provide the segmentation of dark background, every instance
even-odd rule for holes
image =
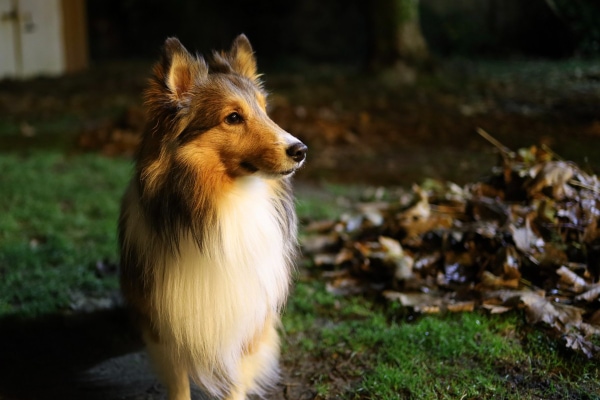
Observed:
[[[250,39],[269,90],[278,95],[271,98],[271,116],[280,126],[296,135],[311,148],[311,161],[300,175],[306,178],[392,184],[415,182],[424,176],[464,182],[479,175],[493,158],[487,152],[494,148],[475,133],[475,127],[485,128],[511,149],[543,144],[559,150],[561,156],[595,167],[600,159],[596,144],[600,139],[600,73],[593,63],[600,55],[600,0],[415,0],[401,4],[396,0],[223,1],[87,0],[87,10],[91,66],[142,60],[147,65],[156,60],[165,37],[177,36],[189,50],[206,54],[215,49],[227,49],[235,36],[244,32]],[[395,46],[399,29],[389,25],[399,7],[417,3],[418,25],[426,44],[425,61],[415,62]],[[105,140],[92,140],[83,148],[92,149],[104,146]],[[127,71],[127,83],[118,83],[118,88],[130,87],[133,74]],[[113,126],[130,128],[134,124],[117,122]],[[86,137],[99,138],[103,136],[92,130]],[[131,93],[141,93],[142,85],[132,87]],[[407,42],[418,43],[414,36]]]
[[[378,28],[371,21],[370,2],[361,0],[330,1],[324,0],[286,1],[256,0],[200,1],[178,0],[171,1],[151,0],[88,0],[89,39],[92,60],[98,61],[127,58],[154,58],[164,38],[171,35],[178,36],[189,48],[203,52],[227,46],[234,36],[242,32],[248,35],[263,62],[280,63],[301,58],[308,61],[342,63],[362,66],[367,64],[370,43]],[[600,49],[600,2],[592,0],[557,0],[549,2],[542,0],[422,0],[420,7],[422,30],[432,53],[441,56],[486,56],[501,57],[528,56],[553,58],[597,54]],[[550,4],[554,5],[559,13],[553,12]]]

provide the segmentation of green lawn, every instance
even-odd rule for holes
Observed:
[[[51,152],[37,152],[26,155],[2,154],[0,160],[0,314],[13,314],[32,316],[69,309],[72,297],[81,294],[100,295],[108,290],[117,288],[115,276],[105,278],[97,276],[96,265],[99,261],[106,264],[116,263],[116,223],[120,198],[130,174],[130,161],[104,158],[96,155],[80,155],[71,157]]]
[[[298,282],[284,318],[287,335],[283,358],[292,371],[306,371],[299,376],[313,384],[318,398],[375,399],[600,399],[600,388],[598,364],[579,355],[565,352],[558,340],[552,339],[536,327],[528,326],[520,313],[493,316],[479,312],[456,314],[416,316],[408,314],[397,305],[385,305],[366,297],[339,298],[327,293],[322,283],[316,281]]]
[[[316,398],[373,399],[600,399],[600,382],[597,362],[563,350],[558,339],[551,339],[539,328],[526,325],[520,313],[492,316],[478,312],[461,314],[416,316],[396,305],[368,296],[336,297],[326,291],[324,284],[310,263],[304,263],[283,320],[285,332],[283,365],[300,384],[310,389]],[[34,317],[70,309],[73,298],[82,295],[101,296],[117,288],[116,273],[98,274],[97,262],[109,265],[117,262],[116,223],[120,198],[131,172],[131,161],[90,154],[67,156],[57,152],[34,152],[26,155],[0,153],[0,316]],[[355,189],[331,185],[324,193],[299,191],[298,209],[302,220],[335,216],[341,206],[334,199]]]

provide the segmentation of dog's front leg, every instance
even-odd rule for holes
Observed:
[[[184,366],[178,362],[171,349],[165,345],[153,339],[149,333],[145,332],[144,337],[148,352],[156,369],[161,381],[167,388],[169,400],[191,400],[190,385],[188,372]]]

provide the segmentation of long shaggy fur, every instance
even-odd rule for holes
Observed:
[[[230,52],[214,53],[208,63],[202,56],[192,56],[175,38],[168,39],[145,95],[148,115],[148,127],[143,138],[133,178],[124,196],[119,224],[121,251],[121,285],[124,295],[137,316],[157,370],[168,387],[171,399],[189,398],[188,375],[214,395],[243,399],[247,393],[259,393],[276,378],[279,343],[276,330],[279,323],[279,313],[287,297],[296,245],[296,222],[289,178],[304,161],[305,146],[266,116],[266,96],[256,71],[256,64],[249,41],[242,35],[235,40]]]

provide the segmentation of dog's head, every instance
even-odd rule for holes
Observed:
[[[254,174],[269,177],[282,177],[290,175],[302,165],[306,156],[306,146],[271,120],[266,113],[267,97],[257,73],[256,62],[250,43],[244,35],[240,35],[234,41],[230,51],[214,52],[207,61],[200,55],[191,55],[177,39],[169,38],[165,43],[161,61],[155,65],[153,76],[145,95],[150,127],[145,135],[140,153],[141,161],[147,168],[145,175],[150,179],[154,169],[160,170],[165,163],[183,163],[204,173],[219,174],[233,178],[237,178]]]

